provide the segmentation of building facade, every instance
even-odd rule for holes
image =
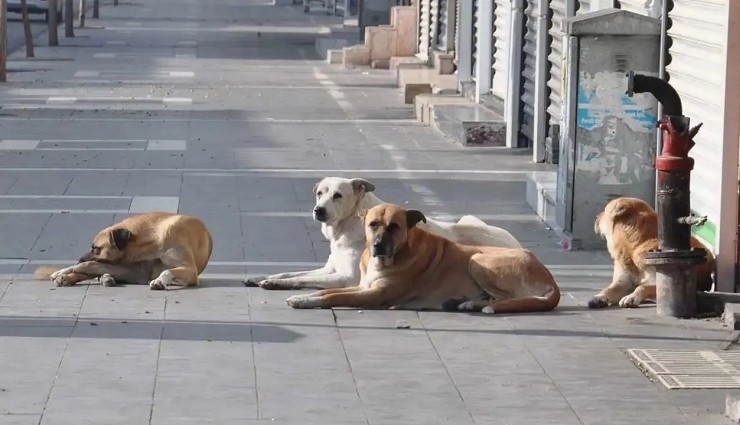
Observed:
[[[418,20],[418,58],[431,63],[438,54],[454,54],[459,91],[475,102],[483,103],[497,110],[505,119],[507,127],[506,145],[510,147],[530,147],[534,162],[557,163],[562,111],[562,99],[565,94],[563,30],[561,25],[564,19],[606,9],[617,8],[658,19],[662,25],[660,71],[681,96],[684,115],[690,118],[693,125],[703,123],[690,154],[696,160],[691,179],[691,204],[695,214],[707,217],[707,222],[693,231],[717,254],[717,290],[735,291],[740,253],[738,241],[739,209],[738,167],[740,128],[740,1],[730,0],[424,0],[417,0]]]

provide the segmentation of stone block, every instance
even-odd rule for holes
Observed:
[[[329,49],[331,50],[327,50],[327,54],[326,57],[327,63],[332,64],[342,64],[343,62],[344,55],[344,51],[340,49]]]
[[[381,69],[385,70],[389,69],[389,60],[385,59],[376,59],[371,61],[371,68],[376,69]]]
[[[489,122],[466,121],[462,122],[463,132],[463,146],[505,146],[506,140],[506,124],[503,122]]]
[[[726,326],[731,329],[736,330],[740,330],[740,304],[732,303],[726,303],[724,307],[723,319]]]
[[[736,423],[740,423],[740,396],[729,394],[726,395],[725,411],[725,415],[731,422]]]
[[[432,88],[430,84],[426,83],[416,84],[412,84],[410,83],[405,85],[404,90],[404,100],[405,104],[413,104],[416,96],[420,94],[429,94],[432,92]]]
[[[361,45],[357,45],[355,46],[347,47],[343,49],[343,65],[350,68],[358,66],[370,66],[370,50],[367,46]]]

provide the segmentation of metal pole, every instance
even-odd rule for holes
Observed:
[[[49,15],[48,24],[48,46],[58,46],[58,0],[48,0]]]
[[[85,24],[86,0],[79,0],[79,28],[84,28]]]
[[[7,81],[7,0],[0,0],[0,82],[4,82]]]
[[[24,30],[25,47],[26,53],[26,57],[30,58],[34,57],[34,52],[33,39],[27,5],[27,0],[21,0],[21,7],[22,19]]]
[[[65,0],[64,9],[65,31],[65,37],[74,37],[74,19],[73,0]]]

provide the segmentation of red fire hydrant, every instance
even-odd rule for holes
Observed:
[[[631,71],[627,74],[628,80],[628,89],[626,94],[631,97],[635,93],[650,92],[663,106],[663,116],[658,123],[663,135],[663,148],[656,160],[657,180],[656,212],[658,217],[658,249],[645,254],[645,262],[656,268],[657,302],[657,315],[686,318],[697,316],[697,301],[696,278],[692,267],[706,261],[706,250],[691,247],[691,225],[706,222],[706,217],[691,216],[690,206],[690,174],[694,164],[694,159],[688,156],[690,150],[694,145],[693,137],[697,134],[701,124],[690,130],[690,119],[682,115],[682,104],[678,94],[669,83],[659,78],[637,74]]]

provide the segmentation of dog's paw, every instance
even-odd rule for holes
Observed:
[[[478,310],[478,309],[475,302],[471,301],[465,301],[458,305],[457,309],[461,311],[474,311]]]
[[[593,309],[602,308],[608,307],[609,303],[609,302],[606,296],[601,295],[597,295],[592,298],[588,303],[588,307]]]
[[[487,305],[481,309],[481,312],[485,314],[495,314],[495,309],[493,305]]]
[[[109,274],[106,273],[99,277],[98,279],[102,286],[110,287],[115,286],[116,286],[116,282],[114,278]]]
[[[175,277],[170,270],[165,270],[155,279],[151,281],[149,285],[151,290],[165,290],[169,285],[186,286]]]
[[[50,279],[56,282],[58,278],[63,277],[61,276],[67,275],[73,272],[74,270],[74,266],[73,266],[58,270],[54,272],[50,275]]]
[[[622,308],[638,308],[642,301],[636,294],[637,293],[633,293],[623,297],[619,302],[619,306]]]
[[[246,279],[242,280],[242,282],[245,286],[250,287],[258,287],[260,282],[267,279],[267,277],[265,276],[257,276],[253,277],[250,277]]]
[[[442,303],[442,310],[447,311],[455,311],[459,310],[459,307],[468,300],[467,298],[463,297],[459,298],[451,298],[447,300]]]
[[[52,279],[55,284],[60,287],[70,286],[74,286],[76,283],[69,280],[67,274],[61,274],[63,275],[58,275]]]
[[[155,279],[151,281],[150,280],[149,286],[151,290],[165,290],[166,288],[166,284],[161,277],[159,277]]]
[[[321,298],[319,297],[312,296],[308,294],[304,294],[300,295],[295,295],[290,297],[286,299],[286,303],[293,308],[298,309],[307,309],[316,308],[321,306]]]
[[[266,279],[258,282],[258,286],[263,289],[270,290],[282,290],[293,289],[292,287],[279,283],[279,281]]]

